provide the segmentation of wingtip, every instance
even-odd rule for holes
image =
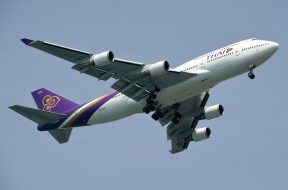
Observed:
[[[16,110],[14,109],[18,106],[16,105],[12,105],[14,106],[9,106],[8,108],[14,111]]]
[[[22,38],[21,41],[26,45],[28,45],[34,42],[33,40],[25,38]]]

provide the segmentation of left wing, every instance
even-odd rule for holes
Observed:
[[[137,62],[114,58],[114,54],[110,51],[104,52],[99,54],[95,54],[66,47],[43,41],[35,41],[25,38],[21,41],[27,45],[43,51],[76,64],[71,68],[80,72],[80,73],[84,73],[104,81],[108,80],[109,78],[113,78],[117,80],[111,87],[116,90],[137,101],[139,101],[145,97],[156,89],[162,89],[175,84],[186,80],[198,74],[196,73],[191,73],[175,71],[170,69],[165,74],[157,75],[153,75],[145,70],[155,64],[149,65],[147,65]],[[162,64],[167,66],[168,62],[161,61],[156,64]]]
[[[193,139],[193,133],[195,133],[196,127],[200,119],[202,119],[203,110],[209,98],[209,92],[205,92],[182,102],[178,103],[177,107],[177,111],[183,116],[177,124],[171,121],[173,117],[173,111],[170,111],[176,109],[172,106],[168,107],[165,112],[165,117],[160,119],[159,122],[163,125],[170,123],[167,127],[167,139],[171,141],[172,148],[170,152],[173,154],[180,152],[188,148],[190,141],[197,141],[197,139]],[[210,131],[207,132],[210,133]]]

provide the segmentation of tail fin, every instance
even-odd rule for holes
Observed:
[[[48,90],[44,88],[41,88],[31,93],[36,103],[38,108],[44,111],[58,113],[65,113],[70,110],[78,106],[80,106],[79,105],[67,99]]]

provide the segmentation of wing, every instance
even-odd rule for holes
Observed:
[[[209,98],[209,92],[203,92],[203,93],[184,101],[177,104],[177,111],[183,116],[177,124],[171,122],[174,114],[171,110],[175,110],[175,107],[171,106],[167,108],[164,113],[165,117],[160,119],[159,122],[163,125],[169,124],[167,127],[167,139],[171,141],[172,148],[170,152],[173,154],[180,152],[188,148],[189,143],[193,140],[192,138],[192,134],[197,126],[198,122],[201,118],[201,114],[202,114],[205,106]]]
[[[91,64],[91,60],[94,55],[101,55],[99,54],[94,54],[70,48],[47,42],[43,41],[34,41],[29,39],[23,38],[22,42],[29,46],[30,46],[76,64],[71,68],[80,72],[80,73],[84,73],[94,77],[100,80],[104,80],[105,81],[111,78],[117,79],[116,81],[111,87],[116,90],[135,100],[135,101],[139,101],[147,96],[151,92],[157,88],[161,90],[162,89],[175,84],[186,80],[198,74],[194,73],[181,72],[174,70],[170,70],[163,75],[155,77],[143,75],[140,71],[147,65],[141,63],[132,61],[115,58],[113,54],[108,54],[113,57],[109,64],[100,64],[102,65]]]

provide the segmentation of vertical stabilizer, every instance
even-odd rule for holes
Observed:
[[[44,111],[49,112],[61,113],[65,113],[74,108],[78,107],[79,105],[67,99],[48,90],[44,88],[41,88],[31,93],[36,103],[38,108]]]

